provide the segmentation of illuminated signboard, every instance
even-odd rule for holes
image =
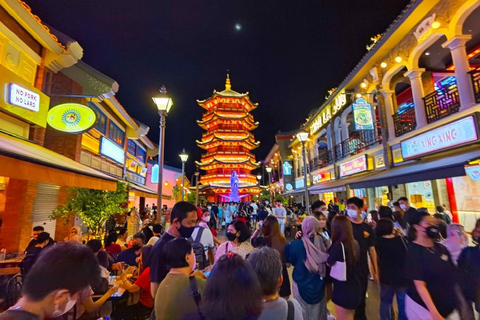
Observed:
[[[9,84],[8,97],[8,103],[12,105],[20,107],[31,111],[38,112],[40,108],[40,95],[32,91],[13,83]]]
[[[288,183],[287,183],[285,187],[287,191],[289,191],[293,190],[293,188],[292,184]]]
[[[403,159],[409,159],[458,146],[473,142],[478,140],[478,135],[475,115],[472,115],[456,121],[433,130],[426,132],[415,137],[401,142],[402,155]]]
[[[480,181],[480,166],[478,165],[473,165],[471,166],[465,166],[465,170],[466,172],[470,177],[473,181]]]
[[[364,98],[358,98],[352,106],[353,113],[354,125],[355,130],[374,130],[374,123],[372,117],[372,108],[370,104],[368,104]]]
[[[298,180],[296,180],[295,183],[295,189],[299,189],[304,188],[305,184],[304,185],[304,180],[302,179]]]
[[[284,162],[283,165],[283,175],[288,176],[290,176],[292,173],[292,165],[288,162]]]
[[[54,107],[48,112],[47,119],[48,124],[53,128],[59,131],[75,134],[83,132],[91,128],[95,124],[96,118],[95,112],[90,108],[82,104],[70,103],[66,103]]]
[[[327,124],[332,117],[331,108],[331,106],[326,106],[321,112],[315,119],[310,126],[310,133],[312,134],[316,132],[322,128],[325,124]]]
[[[364,155],[346,162],[339,165],[339,173],[340,177],[343,177],[361,172],[366,171],[368,170],[368,166],[367,159],[366,155]]]
[[[115,143],[112,141],[102,136],[100,150],[100,154],[101,154],[123,165],[125,160],[125,151]]]
[[[316,184],[320,182],[324,177],[324,175],[320,173],[318,174],[316,174],[312,175],[313,184]]]
[[[334,115],[342,109],[347,103],[347,95],[343,89],[336,97],[333,104],[331,105],[332,107],[332,114],[334,114]]]

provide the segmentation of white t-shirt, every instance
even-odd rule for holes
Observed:
[[[257,207],[256,203],[252,203],[250,204],[253,209],[253,215],[257,215],[258,205]]]
[[[214,246],[213,236],[210,230],[206,228],[203,228],[203,232],[199,241],[204,247],[206,254],[209,248],[213,248]],[[194,241],[196,240],[198,234],[201,227],[200,226],[196,226],[191,236]]]
[[[273,212],[274,216],[282,216],[286,218],[286,209],[284,207],[280,206],[281,207],[275,207]],[[279,224],[283,224],[285,223],[285,219],[278,219]]]

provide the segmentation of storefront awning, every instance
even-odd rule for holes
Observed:
[[[61,186],[76,187],[105,190],[116,190],[116,179],[43,147],[22,139],[13,137],[0,132],[0,176],[17,179],[43,182],[55,184]]]
[[[136,196],[148,198],[157,198],[157,191],[141,185],[135,183],[129,182],[128,182],[132,190],[133,188]],[[165,197],[165,195],[161,198]]]
[[[419,161],[412,164],[406,165],[366,177],[360,181],[350,183],[350,188],[354,189],[375,187],[382,186],[388,186],[413,182],[448,178],[466,175],[464,167],[469,161],[480,158],[480,151],[474,151],[454,156],[446,157],[430,161]]]

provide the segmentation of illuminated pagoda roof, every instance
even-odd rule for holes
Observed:
[[[238,161],[240,160],[234,160],[228,161],[227,159],[223,160],[219,160],[216,156],[212,156],[210,160],[206,162],[202,162],[196,161],[195,162],[197,166],[202,167],[209,166],[215,163],[219,164],[230,165],[244,165],[251,166],[255,168],[256,168],[260,167],[261,163],[262,162],[254,162],[251,157],[246,157],[245,159]]]
[[[237,103],[243,104],[249,112],[250,111],[258,107],[258,103],[252,103],[249,98],[249,92],[244,93],[240,93],[235,91],[231,89],[231,82],[228,73],[225,86],[225,90],[219,92],[213,89],[213,95],[207,99],[201,100],[197,100],[197,103],[202,107],[208,110],[210,109],[209,102],[219,97],[222,98],[237,98],[239,99]],[[218,102],[214,101],[213,105],[216,105]],[[218,101],[221,102],[223,101]]]

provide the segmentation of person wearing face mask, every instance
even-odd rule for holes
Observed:
[[[379,283],[378,273],[377,256],[374,246],[375,242],[375,235],[372,227],[363,222],[362,216],[364,201],[357,197],[352,197],[347,200],[346,212],[352,226],[354,238],[358,243],[360,248],[360,253],[356,262],[356,271],[360,280],[361,296],[361,302],[355,311],[355,320],[362,320],[366,319],[365,311],[366,303],[365,299],[368,286],[369,272],[375,281],[375,282]],[[370,256],[370,271],[368,256]]]
[[[250,232],[247,226],[242,222],[237,220],[232,223],[228,226],[226,234],[228,241],[223,243],[219,246],[215,255],[215,263],[222,256],[229,253],[235,253],[245,259],[246,257],[253,249],[252,245],[247,241],[250,237]]]
[[[459,224],[450,224],[447,228],[446,234],[447,234],[446,240],[441,243],[446,247],[450,254],[455,265],[457,264],[457,261],[463,249],[468,246],[468,238],[463,226]]]
[[[415,320],[444,319],[454,311],[458,305],[454,295],[456,283],[455,276],[456,269],[452,260],[449,252],[443,245],[436,242],[436,240],[439,236],[439,231],[434,217],[425,212],[419,212],[416,216],[412,223],[414,241],[410,244],[406,259],[406,274],[411,283],[407,291],[406,304],[406,314],[409,320]]]
[[[475,228],[471,233],[474,246],[470,246],[463,249],[458,260],[458,267],[462,274],[461,288],[467,300],[474,303],[476,311],[480,313],[480,219],[478,219],[476,223]]]
[[[214,256],[213,249],[215,246],[214,238],[208,224],[210,220],[210,213],[207,211],[202,212],[201,210],[198,210],[198,224],[193,231],[192,236],[193,241],[201,243],[204,246],[205,254],[211,266],[214,262]]]
[[[172,210],[170,218],[171,218],[171,223],[169,228],[155,244],[149,255],[149,259],[151,284],[151,293],[154,298],[158,288],[158,287],[167,274],[169,270],[163,251],[166,243],[175,238],[190,238],[195,228],[197,217],[197,210],[195,206],[188,202],[183,201],[176,203]]]
[[[40,256],[23,282],[22,291],[22,296],[14,306],[0,314],[0,320],[40,320],[53,318],[61,316],[71,310],[75,304],[80,292],[88,288],[97,284],[100,280],[100,271],[97,260],[92,251],[85,246],[80,245],[70,242],[58,244],[46,249]]]
[[[418,213],[417,209],[413,207],[411,207],[407,198],[406,197],[402,197],[398,199],[399,206],[404,213],[403,215],[405,219],[409,226],[412,226],[413,224],[416,220]]]
[[[178,238],[170,241],[166,244],[164,252],[166,260],[171,269],[161,283],[158,289],[161,293],[156,296],[154,304],[155,315],[157,320],[174,320],[197,315],[199,312],[199,308],[192,294],[192,282],[196,283],[197,291],[201,296],[204,291],[206,283],[206,278],[201,271],[194,271],[196,264],[195,254],[189,241],[182,238]]]

